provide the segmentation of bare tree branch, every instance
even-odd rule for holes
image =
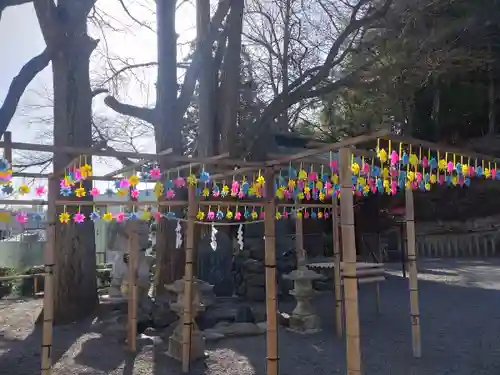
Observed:
[[[14,77],[9,88],[5,99],[0,108],[0,137],[5,132],[16,111],[17,107],[22,96],[27,87],[37,74],[47,67],[51,59],[51,54],[48,47],[43,52],[26,63],[21,69],[18,75]]]
[[[23,4],[30,3],[34,0],[0,0],[0,19],[1,21],[2,14],[5,9],[12,6],[22,5]]]

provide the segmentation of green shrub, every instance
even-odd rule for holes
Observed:
[[[0,299],[6,296],[8,296],[12,294],[15,287],[18,282],[18,280],[6,280],[4,281],[0,281]],[[17,274],[16,270],[11,268],[1,267],[0,268],[0,277],[7,276],[12,276],[16,274]]]

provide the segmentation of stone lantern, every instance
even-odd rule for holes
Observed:
[[[315,293],[312,284],[314,280],[322,279],[324,277],[304,266],[302,264],[299,268],[284,276],[284,278],[294,281],[294,289],[289,292],[296,300],[297,304],[291,315],[289,323],[289,330],[300,333],[314,333],[320,331],[320,322],[319,318],[315,313],[311,303],[311,300]]]
[[[199,279],[194,279],[192,287],[192,314],[191,349],[190,360],[193,361],[204,357],[205,345],[205,340],[195,321],[196,316],[201,312],[204,311],[213,300],[206,297],[211,295],[213,286]],[[178,294],[175,302],[171,303],[170,307],[179,317],[178,323],[169,339],[167,355],[179,361],[182,361],[183,323],[184,306],[185,280],[180,279],[171,284],[165,286],[168,291]]]

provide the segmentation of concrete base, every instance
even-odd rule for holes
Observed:
[[[200,359],[205,358],[205,339],[200,332],[192,334],[190,362],[193,362]],[[168,343],[168,348],[167,355],[180,362],[182,362],[182,338],[174,332],[169,338]]]
[[[316,333],[321,331],[320,324],[320,320],[318,316],[313,314],[309,315],[301,315],[295,314],[290,317],[289,322],[289,326],[288,330],[294,332],[304,334],[309,334]]]

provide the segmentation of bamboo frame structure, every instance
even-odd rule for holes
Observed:
[[[264,219],[265,245],[265,261],[266,303],[266,310],[267,328],[266,333],[267,355],[267,360],[266,375],[278,375],[279,371],[278,342],[277,319],[276,259],[275,217],[272,215],[267,214]],[[268,183],[265,186],[265,196],[266,202],[265,211],[269,213],[274,213],[276,208],[274,196],[274,183]],[[265,169],[265,181],[272,182],[274,179],[274,170],[271,166]]]
[[[343,272],[344,286],[345,316],[346,314],[346,344],[347,366],[347,375],[361,375],[361,361],[360,338],[357,271],[356,266],[357,260],[354,221],[353,199],[352,190],[351,151],[346,148],[342,148],[339,152],[339,175],[341,188],[340,193],[340,203],[342,238],[342,244],[344,268]]]
[[[409,281],[410,303],[410,309],[413,357],[417,358],[421,358],[421,337],[420,318],[419,303],[418,280],[417,260],[416,249],[414,210],[414,204],[413,191],[410,189],[406,189],[405,193],[406,213],[407,248],[407,255],[409,263]]]
[[[335,305],[335,324],[337,337],[341,338],[343,335],[344,318],[343,309],[344,309],[343,302],[342,288],[341,267],[341,259],[339,231],[339,223],[338,200],[334,199],[332,203],[332,223],[333,243],[334,273],[333,277],[334,283]]]
[[[295,234],[296,232],[295,242],[297,261],[297,268],[304,267],[306,262],[305,250],[304,247],[303,224],[303,219],[297,215],[295,217]],[[296,205],[296,206],[297,213],[300,205]]]
[[[31,150],[43,152],[60,153],[141,159],[130,167],[126,167],[103,176],[90,176],[91,180],[117,180],[116,175],[137,167],[142,163],[166,156],[171,161],[172,168],[166,172],[178,171],[197,165],[214,164],[239,167],[210,176],[212,180],[264,170],[266,182],[273,181],[276,172],[280,166],[331,151],[339,151],[339,161],[341,192],[340,197],[340,227],[342,235],[342,245],[339,239],[339,209],[335,198],[332,203],[335,296],[336,330],[340,338],[345,331],[347,351],[347,375],[361,375],[361,364],[358,292],[352,187],[351,155],[374,156],[374,151],[357,148],[360,144],[372,142],[379,138],[406,143],[499,163],[500,159],[413,138],[393,135],[387,130],[371,133],[329,144],[314,144],[315,148],[287,156],[275,156],[270,160],[259,163],[225,159],[225,154],[207,158],[193,158],[169,155],[168,150],[163,153],[155,154],[122,152],[92,148],[60,147],[44,145],[13,143],[9,132],[5,133],[0,146],[4,148],[5,158],[12,163],[12,149]],[[137,207],[144,206],[173,207],[188,206],[186,237],[185,289],[184,298],[182,355],[182,369],[184,373],[189,372],[191,351],[192,322],[194,230],[197,208],[201,206],[231,206],[236,204],[263,207],[266,213],[275,212],[277,207],[314,208],[325,208],[326,203],[283,203],[274,198],[274,183],[266,183],[265,200],[243,201],[197,200],[194,188],[190,186],[188,201],[153,201],[149,202],[125,201],[73,201],[59,198],[59,192],[49,190],[48,200],[0,200],[1,205],[47,205],[47,240],[45,250],[45,279],[43,337],[41,363],[41,375],[52,375],[52,331],[54,307],[54,284],[56,208],[61,205],[72,206],[116,206]],[[267,330],[266,336],[267,350],[267,375],[277,375],[279,367],[277,318],[275,220],[274,215],[266,214],[264,219],[265,231],[265,263]],[[409,284],[413,356],[421,357],[421,336],[416,258],[413,192],[406,189],[406,222],[409,269]],[[129,294],[128,341],[130,350],[136,351],[137,289],[137,236],[129,238]],[[296,219],[297,244],[296,248],[299,263],[304,262],[302,220]],[[45,174],[14,172],[13,176],[55,179],[57,174]],[[175,163],[188,163],[174,168]]]
[[[195,187],[191,186],[188,189],[188,219],[186,231],[185,269],[184,280],[184,307],[182,319],[183,319],[182,336],[182,373],[188,373],[190,369],[191,359],[191,348],[193,325],[193,282],[194,274],[193,270],[195,235],[195,223],[197,208],[197,200]]]

